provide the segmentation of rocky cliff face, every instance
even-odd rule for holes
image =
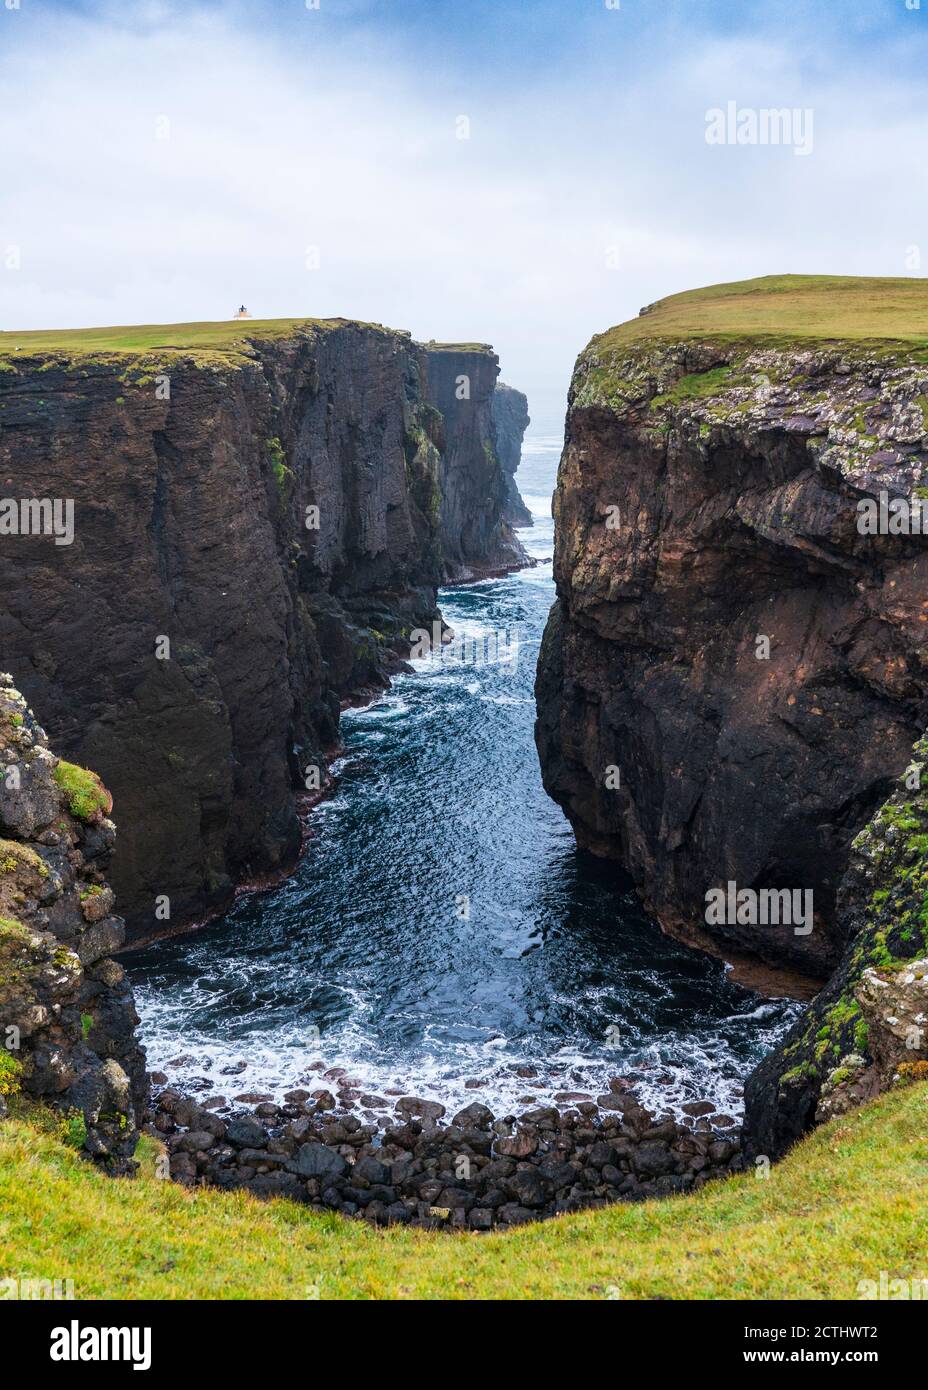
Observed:
[[[84,1152],[114,1173],[132,1172],[137,1135],[136,1116],[148,1093],[144,1054],[134,1037],[138,1019],[122,967],[108,957],[124,942],[123,920],[113,914],[114,897],[103,876],[116,835],[107,814],[111,797],[94,773],[60,760],[49,750],[46,736],[7,674],[0,678],[0,1114],[7,1108],[5,1097],[20,1092],[51,1103],[65,1115]]]
[[[524,555],[501,512],[507,483],[495,454],[492,406],[497,364],[489,348],[423,348],[401,332],[335,321],[300,325],[218,349],[7,354],[0,372],[0,465],[8,497],[73,500],[74,543],[58,545],[50,535],[5,534],[0,547],[0,651],[63,753],[98,770],[115,797],[123,831],[111,874],[134,937],[162,931],[228,905],[236,882],[275,873],[293,863],[301,844],[298,793],[319,787],[327,751],[337,744],[340,704],[384,686],[408,649],[408,633],[435,620],[437,584],[523,563]]]
[[[443,581],[452,582],[468,581],[528,563],[527,558],[513,531],[508,512],[512,481],[498,454],[495,380],[498,369],[490,350],[465,352],[458,348],[430,345],[427,354],[427,391],[430,408],[437,408],[442,421],[440,437],[439,522]]]
[[[838,896],[836,919],[847,942],[840,964],[827,984],[777,1048],[765,1058],[747,1081],[744,1139],[749,1156],[780,1157],[806,1130],[896,1084],[928,1074],[928,881],[928,736],[918,741],[895,791],[854,839]]]
[[[515,480],[515,474],[519,466],[524,435],[530,421],[527,398],[523,393],[498,381],[493,399],[493,417],[497,442],[497,451],[504,477],[506,489],[504,508],[505,519],[514,527],[527,527],[533,525],[533,516],[523,501]]]
[[[555,504],[557,604],[549,622],[539,665],[537,739],[546,788],[567,812],[581,846],[624,862],[663,925],[684,936],[824,977],[840,958],[850,926],[834,905],[853,836],[865,825],[907,763],[928,709],[928,548],[921,534],[861,534],[858,502],[883,496],[915,502],[928,481],[928,368],[924,352],[884,343],[646,337],[594,340],[576,366]],[[707,922],[707,891],[731,883],[740,889],[813,892],[812,924],[762,924],[748,909]]]

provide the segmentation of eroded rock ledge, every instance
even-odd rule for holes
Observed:
[[[0,648],[27,697],[42,712],[60,752],[99,771],[117,801],[122,829],[111,875],[134,940],[227,908],[239,881],[260,882],[291,867],[301,847],[300,795],[316,791],[338,737],[340,706],[382,689],[404,660],[410,630],[435,621],[438,584],[472,579],[527,563],[509,520],[514,484],[499,459],[492,412],[498,360],[487,346],[418,345],[405,333],[338,320],[306,323],[219,349],[7,353],[0,365],[0,466],[14,496],[73,500],[74,543],[57,546],[51,536],[5,535],[0,550]]]
[[[928,364],[925,353],[896,344],[645,339],[617,345],[608,337],[593,342],[576,364],[555,504],[557,602],[545,635],[537,680],[537,739],[546,789],[565,809],[581,846],[624,863],[660,921],[675,933],[825,978],[841,957],[849,927],[834,906],[852,839],[885,799],[925,724],[928,693],[928,546],[923,536],[860,534],[857,502],[881,494],[915,500],[928,482]],[[705,892],[733,880],[742,888],[812,889],[815,930],[705,923]],[[769,659],[758,659],[761,638],[769,638]]]

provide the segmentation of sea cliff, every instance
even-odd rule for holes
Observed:
[[[40,710],[61,753],[98,770],[115,799],[123,830],[111,873],[133,940],[224,910],[240,881],[259,882],[292,866],[301,846],[300,795],[316,796],[325,783],[328,754],[338,745],[340,707],[383,688],[408,653],[410,632],[437,621],[436,587],[526,563],[504,510],[511,480],[497,457],[493,405],[498,361],[485,345],[418,345],[407,333],[334,319],[0,336],[0,465],[10,499],[43,499],[72,508],[73,536],[6,532],[0,550],[0,648],[26,698]]]
[[[928,481],[928,355],[922,341],[870,336],[857,283],[786,277],[676,297],[592,342],[576,363],[555,503],[557,602],[548,626],[539,662],[537,739],[546,788],[570,817],[579,845],[624,863],[665,928],[725,953],[746,952],[821,981],[841,958],[847,933],[834,905],[853,838],[886,798],[907,763],[928,714],[928,546],[922,534],[873,534],[861,527],[862,506],[917,502]],[[812,908],[808,921],[761,921],[757,915],[707,913],[707,892],[800,892]],[[887,282],[887,304],[900,283],[897,318],[919,327],[926,297],[918,282]]]

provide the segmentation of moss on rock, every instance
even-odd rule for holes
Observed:
[[[20,1089],[22,1076],[22,1064],[7,1048],[0,1048],[0,1098],[5,1098],[17,1093]]]
[[[55,782],[65,795],[70,813],[78,819],[86,822],[100,814],[107,815],[112,808],[112,798],[97,774],[76,764],[60,760],[54,772]]]

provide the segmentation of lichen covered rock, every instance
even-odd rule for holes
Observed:
[[[864,971],[855,993],[866,1023],[868,1032],[868,1052],[872,1057],[881,1085],[885,1088],[898,1076],[900,1065],[928,1061],[928,958],[909,962],[900,961],[892,968],[869,968]]]
[[[136,1115],[146,1096],[145,1060],[135,1034],[138,1019],[122,967],[107,956],[122,944],[126,932],[121,919],[112,914],[113,894],[101,877],[115,839],[115,829],[103,812],[112,804],[99,779],[85,769],[61,763],[48,748],[46,736],[8,675],[0,675],[0,1012],[0,1103],[19,1092],[50,1103],[70,1118],[86,1154],[114,1173],[130,1173],[138,1135]]]

